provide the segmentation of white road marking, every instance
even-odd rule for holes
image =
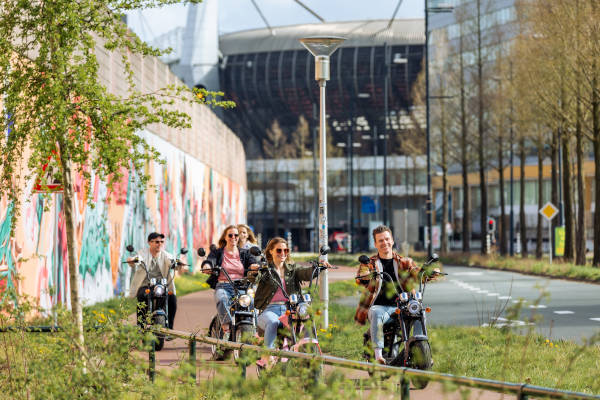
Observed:
[[[477,292],[481,294],[486,294],[490,292],[487,290],[483,290],[479,289]]]
[[[589,318],[590,320],[600,322],[600,318]]]
[[[493,326],[496,327],[500,328],[506,326],[513,327],[517,326],[521,326],[534,325],[534,323],[517,320],[509,320],[505,318],[501,317],[498,317],[494,322]],[[489,323],[485,323],[480,326],[485,327],[487,327],[491,325]]]
[[[529,308],[534,309],[543,309],[548,307],[545,305],[537,305],[531,304],[533,305],[529,305]]]
[[[499,293],[489,293],[486,295],[490,297],[495,296],[499,296]]]
[[[473,271],[471,272],[459,272],[451,274],[454,276],[479,276],[483,275],[483,272],[477,272]]]
[[[559,315],[574,314],[574,312],[573,311],[565,310],[556,310],[558,311],[554,311],[554,313]]]
[[[508,300],[512,298],[512,296],[499,296],[499,299],[502,300]]]

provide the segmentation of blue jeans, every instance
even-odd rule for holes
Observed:
[[[258,318],[258,325],[264,332],[264,342],[267,348],[274,349],[274,344],[277,337],[277,331],[281,322],[279,321],[279,317],[286,313],[286,306],[278,304],[270,304],[262,311]]]
[[[214,298],[216,303],[217,311],[221,325],[227,324],[231,323],[230,307],[231,303],[231,298],[235,295],[235,291],[233,287],[230,283],[226,282],[219,282],[216,286],[214,294]]]
[[[372,305],[368,312],[368,318],[370,322],[370,330],[372,342],[375,348],[383,348],[384,344],[383,325],[389,320],[397,308],[394,306],[390,306]],[[415,323],[413,327],[413,333],[416,335],[422,334],[422,329],[421,324]]]

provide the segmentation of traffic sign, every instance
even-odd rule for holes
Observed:
[[[550,202],[547,202],[539,211],[539,213],[543,216],[549,221],[550,221],[557,215],[559,211],[557,207],[555,206]]]
[[[56,180],[56,173],[58,168],[57,161],[57,153],[53,151],[54,156],[49,156],[46,163],[41,166],[41,170],[39,171],[34,184],[33,191],[39,193],[50,193],[61,192],[63,191],[63,187],[62,183]]]

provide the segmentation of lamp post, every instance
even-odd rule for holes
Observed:
[[[320,91],[320,113],[319,146],[320,150],[319,187],[319,247],[328,246],[327,202],[327,182],[326,159],[326,93],[325,89],[326,85],[326,81],[330,79],[330,57],[346,38],[331,36],[324,36],[322,37],[309,37],[300,39],[301,44],[315,57],[315,78],[318,82]],[[321,288],[321,297],[324,304],[323,317],[323,325],[326,330],[328,326],[328,302],[329,298],[328,281],[328,274],[326,269],[323,273],[323,278]],[[321,261],[327,262],[327,255],[320,255]]]
[[[427,246],[428,256],[431,257],[433,253],[433,249],[431,237],[432,231],[432,206],[431,183],[431,168],[430,145],[430,120],[429,87],[429,12],[436,13],[452,12],[453,8],[445,6],[435,7],[430,8],[428,5],[428,0],[425,0],[425,58],[426,80],[426,148],[427,170],[427,191],[426,204],[427,232],[427,237],[428,241]]]

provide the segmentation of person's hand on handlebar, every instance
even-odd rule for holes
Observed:
[[[134,256],[136,257],[128,257],[126,261],[126,263],[128,263],[130,267],[134,267],[137,262],[138,264],[139,260],[139,256]]]
[[[250,271],[258,271],[260,267],[260,265],[255,263],[254,263],[250,265],[249,268]]]

